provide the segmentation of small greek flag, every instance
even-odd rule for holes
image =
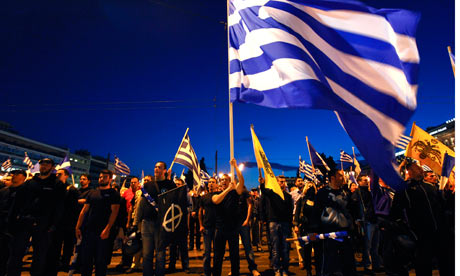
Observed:
[[[405,150],[411,141],[412,137],[401,134],[395,146],[398,148]]]
[[[7,170],[12,167],[12,165],[11,158],[8,158],[7,160],[2,163],[2,168],[3,170]]]
[[[130,174],[130,170],[128,166],[117,157],[115,155],[115,171],[122,175],[128,175]]]
[[[28,167],[28,169],[30,169],[34,167],[33,163],[32,162],[27,153],[26,151],[25,153],[25,157],[23,161]]]
[[[342,162],[346,162],[353,163],[353,158],[348,154],[342,150],[340,152],[340,161]]]
[[[56,166],[56,171],[60,169],[64,169],[68,171],[70,175],[72,172],[70,160],[68,154],[64,157],[64,158],[61,163]]]

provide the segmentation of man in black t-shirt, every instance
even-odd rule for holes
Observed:
[[[244,179],[240,171],[237,166],[236,160],[232,159],[230,163],[235,169],[239,181],[237,185],[228,175],[224,175],[221,180],[223,191],[219,194],[212,195],[212,201],[216,206],[216,230],[213,266],[214,276],[220,276],[222,271],[222,265],[225,252],[225,245],[227,240],[228,242],[231,265],[231,272],[232,276],[239,276],[239,248],[238,241],[239,219],[235,212],[238,207],[238,200],[244,189]]]
[[[107,254],[109,245],[109,235],[112,227],[117,217],[120,206],[120,196],[118,192],[110,187],[110,183],[112,179],[112,172],[108,170],[102,170],[99,177],[99,189],[91,190],[88,195],[84,206],[80,214],[76,228],[76,238],[80,240],[83,234],[82,247],[82,276],[90,276],[93,268],[93,263],[95,263],[96,275],[106,275],[107,269]],[[85,218],[85,226],[82,232],[81,227]]]
[[[217,179],[213,177],[208,180],[208,193],[201,198],[199,212],[198,216],[200,225],[200,230],[203,234],[204,248],[203,260],[204,276],[211,276],[212,271],[211,268],[211,255],[212,245],[214,241],[216,226],[216,206],[212,201],[212,197],[218,193]]]

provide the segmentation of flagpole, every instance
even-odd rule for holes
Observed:
[[[189,128],[187,128],[182,140],[181,141],[181,142],[177,151],[172,162],[168,171],[172,169],[173,166],[176,159],[177,155],[180,150],[182,143],[186,136],[189,130]]]
[[[340,160],[341,164],[341,169],[343,172],[343,162],[341,161]]]
[[[311,159],[311,164],[313,172],[314,175],[315,173],[315,169],[312,159],[309,145],[308,136],[306,136],[307,148],[309,153],[310,161]]]
[[[449,57],[451,64],[454,76],[455,78],[455,66],[454,62],[451,57],[452,56],[451,47],[449,46],[447,46],[448,51],[449,55]]]
[[[234,141],[233,122],[233,105],[231,101],[230,88],[230,64],[228,59],[228,82],[229,108],[229,121],[230,141],[230,159],[231,161],[234,157]],[[226,26],[227,36],[227,51],[228,53],[229,45],[229,25],[228,27],[229,19],[229,0],[227,0],[227,22]],[[233,166],[230,166],[230,171],[232,180],[234,180],[235,179]]]
[[[72,174],[71,173],[72,182],[74,187],[75,187],[74,175]]]

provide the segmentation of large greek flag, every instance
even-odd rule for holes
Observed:
[[[335,110],[339,120],[361,153],[376,172],[395,189],[403,188],[402,180],[397,172],[394,157],[394,147],[416,107],[417,74],[419,66],[419,57],[415,39],[416,28],[420,15],[409,11],[392,9],[377,10],[355,1],[313,0],[229,0],[229,39],[230,95],[231,101],[251,103],[274,108],[307,108]]]
[[[193,184],[194,188],[198,188],[201,183],[201,178],[200,173],[201,169],[194,150],[190,143],[190,139],[187,133],[180,146],[175,158],[175,162],[185,166],[193,173]]]

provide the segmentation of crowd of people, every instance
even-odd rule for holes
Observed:
[[[172,178],[165,162],[155,163],[154,174],[142,178],[132,177],[127,185],[117,186],[113,181],[113,171],[101,170],[97,185],[91,185],[89,175],[81,174],[79,190],[68,182],[69,173],[65,168],[55,171],[54,161],[48,157],[39,161],[41,171],[32,177],[25,170],[13,170],[3,177],[0,192],[0,275],[20,275],[23,268],[23,258],[32,246],[31,275],[57,275],[58,271],[77,272],[83,275],[106,275],[114,249],[121,243],[121,262],[115,267],[121,274],[140,270],[145,275],[161,276],[176,271],[176,262],[180,258],[183,272],[190,273],[188,250],[203,250],[203,275],[221,276],[225,252],[228,247],[232,276],[238,276],[240,272],[240,240],[249,269],[253,276],[260,276],[253,251],[262,251],[262,239],[266,237],[271,268],[276,276],[289,276],[290,259],[296,259],[306,275],[356,275],[356,266],[363,266],[366,273],[384,272],[388,275],[408,275],[409,269],[415,268],[416,275],[431,275],[434,268],[438,269],[440,275],[454,275],[454,211],[455,205],[454,182],[440,189],[438,175],[430,171],[426,172],[416,163],[406,159],[399,166],[408,188],[396,192],[371,171],[367,174],[360,174],[354,183],[344,171],[332,168],[321,181],[307,181],[298,177],[292,187],[288,187],[287,180],[282,174],[276,178],[283,194],[275,192],[260,176],[258,187],[248,190],[245,185],[244,178],[234,159],[230,163],[237,173],[234,179],[225,173],[222,177],[211,177],[205,186],[189,188],[189,207],[186,211],[188,232],[172,241],[169,245],[160,241],[161,219],[157,208],[159,195],[186,184],[182,178]]]

